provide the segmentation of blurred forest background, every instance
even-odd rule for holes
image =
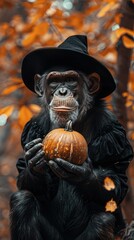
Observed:
[[[40,111],[37,100],[35,95],[25,88],[22,82],[20,74],[21,61],[26,54],[33,49],[41,47],[54,46],[58,45],[67,37],[74,34],[88,34],[89,53],[106,65],[112,73],[116,80],[117,84],[117,88],[112,97],[108,97],[106,100],[109,107],[116,115],[127,131],[128,137],[134,148],[134,50],[134,0],[54,0],[1,0],[0,3],[0,239],[5,240],[9,240],[9,199],[12,192],[16,191],[16,180],[17,172],[15,167],[17,159],[20,155],[22,151],[20,141],[21,132],[25,124],[32,116]],[[124,216],[128,224],[134,217],[134,162],[132,161],[128,170],[129,190],[127,195],[122,205]]]

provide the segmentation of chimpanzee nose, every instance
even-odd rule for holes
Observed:
[[[66,96],[68,93],[68,89],[64,87],[63,87],[59,89],[59,95],[64,96]]]
[[[70,89],[66,88],[68,87],[62,86],[56,90],[54,94],[55,95],[61,97],[66,97],[73,96],[72,91],[71,93]]]

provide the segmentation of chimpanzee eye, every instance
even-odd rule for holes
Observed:
[[[58,87],[58,83],[56,82],[51,82],[49,85],[49,87],[52,89],[50,90],[54,90]]]
[[[77,87],[78,83],[75,81],[70,81],[68,84],[69,86],[74,88]]]

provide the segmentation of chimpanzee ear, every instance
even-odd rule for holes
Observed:
[[[100,88],[100,77],[98,73],[95,72],[93,73],[88,76],[89,82],[89,90],[90,94],[94,94],[98,92]]]
[[[37,74],[35,74],[34,77],[34,89],[35,91],[38,95],[40,98],[43,94],[43,91],[41,87],[41,75]]]

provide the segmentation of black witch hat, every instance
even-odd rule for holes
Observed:
[[[50,69],[55,67],[56,66],[66,67],[71,70],[78,70],[88,74],[91,73],[95,72],[99,74],[100,76],[100,85],[99,98],[103,98],[109,95],[114,91],[116,86],[113,78],[109,70],[101,63],[96,59],[88,54],[87,47],[87,37],[84,35],[75,35],[68,37],[64,42],[57,47],[52,47],[40,48],[33,51],[27,54],[24,58],[22,64],[22,78],[25,84],[30,90],[34,92],[34,74],[38,74],[42,75]]]

